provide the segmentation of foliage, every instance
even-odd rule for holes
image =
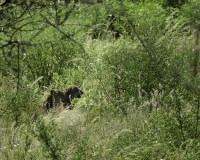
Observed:
[[[53,77],[53,73],[58,73],[60,76],[63,72],[63,68],[68,67],[73,68],[73,64],[71,61],[71,57],[79,55],[82,59],[83,57],[84,50],[81,45],[77,42],[67,33],[61,29],[63,24],[68,18],[75,7],[73,3],[66,2],[59,3],[54,1],[46,3],[28,2],[19,3],[14,10],[15,14],[10,16],[15,20],[15,23],[10,24],[10,21],[8,17],[3,17],[2,24],[2,28],[1,32],[3,40],[1,44],[1,57],[3,61],[1,68],[4,75],[10,74],[10,72],[16,76],[21,77],[25,76],[28,80],[32,81],[42,76],[44,77],[40,82],[40,86],[46,86],[51,84]],[[1,12],[6,14],[7,12],[12,11],[12,5],[3,6]],[[66,9],[65,13],[62,7],[67,7],[67,11]],[[33,14],[28,14],[31,12]]]
[[[199,38],[200,33],[199,20],[199,0],[185,1],[147,1],[149,0],[135,2],[127,0],[112,0],[99,3],[86,4],[85,1],[16,1],[7,1],[0,3],[0,28],[0,56],[1,60],[0,67],[0,102],[0,159],[143,159],[199,159],[200,134],[199,119],[200,108],[199,93],[199,57],[200,53]],[[63,90],[70,84],[78,85],[84,93],[83,97],[72,102],[74,110],[63,110],[57,113],[42,114],[35,122],[30,122],[31,117],[40,106],[52,88]]]
[[[170,0],[155,0],[151,1],[149,0],[145,0],[146,3],[150,3],[155,2],[153,3],[158,3],[164,7],[165,8],[169,7],[178,8],[182,8],[180,7],[189,1],[187,0],[176,0],[178,1]]]

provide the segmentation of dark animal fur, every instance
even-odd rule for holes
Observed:
[[[37,115],[42,111],[43,112],[48,112],[50,109],[60,107],[58,106],[63,105],[64,108],[71,105],[71,101],[75,98],[81,98],[81,96],[83,93],[78,87],[74,86],[69,86],[65,91],[55,90],[54,89],[50,90],[50,93],[47,98],[44,102],[42,106],[37,110],[36,114],[33,115],[31,119],[33,120],[36,119]]]

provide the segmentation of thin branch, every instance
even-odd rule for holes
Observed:
[[[81,48],[85,53],[85,50],[83,46],[81,46],[83,45],[73,39],[72,37],[63,31],[55,25],[48,20],[45,16],[41,14],[41,15],[46,21],[46,23],[53,27],[57,30],[64,35],[64,37],[69,39],[76,44],[81,47]]]
[[[19,93],[20,79],[20,44],[18,41],[17,48],[17,69],[18,67],[17,76],[17,84],[15,96],[13,97],[11,101],[8,105],[2,112],[0,116],[1,116],[7,112],[10,107],[17,97],[18,93]]]
[[[196,128],[195,128],[195,138],[198,138],[199,134],[198,134],[199,132],[198,132],[198,128],[199,128],[199,113],[200,113],[200,100],[199,99],[197,101],[199,101],[197,102],[197,111],[196,111]],[[199,98],[199,97],[198,97]]]

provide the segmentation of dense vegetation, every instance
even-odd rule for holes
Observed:
[[[62,1],[53,0],[17,1],[7,0],[0,3],[0,103],[0,159],[6,160],[37,159],[56,159],[60,160],[73,159],[124,159],[131,160],[150,159],[154,160],[169,159],[200,159],[200,78],[200,47],[199,43],[200,31],[200,0],[181,0],[177,1],[167,0],[103,0],[93,1],[89,0],[73,1],[68,0]],[[45,99],[51,88],[63,89],[72,84],[80,87],[84,92],[84,97],[73,100],[74,110],[64,110],[55,114],[43,115],[33,123],[30,118]]]

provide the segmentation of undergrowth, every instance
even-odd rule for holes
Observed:
[[[200,110],[199,91],[199,36],[200,32],[199,23],[199,1],[173,3],[173,9],[165,0],[159,3],[155,1],[151,2],[147,1],[134,3],[129,1],[115,1],[111,0],[92,4],[83,4],[76,1],[46,2],[25,4],[30,7],[21,14],[20,2],[14,13],[9,11],[8,17],[3,17],[3,27],[9,24],[11,18],[15,22],[10,30],[2,29],[2,41],[0,45],[0,57],[2,58],[0,80],[0,160],[37,159],[77,160],[78,159],[122,159],[133,160],[150,159],[154,160],[169,159],[200,159],[199,114]],[[79,86],[84,93],[82,99],[73,99],[74,110],[63,110],[57,113],[42,114],[35,122],[31,121],[31,117],[42,104],[52,88],[63,90],[71,84]],[[20,41],[11,41],[7,44],[7,38],[12,30],[10,39],[15,38]],[[40,7],[45,7],[43,11],[39,12]],[[13,30],[21,25],[21,29]],[[31,24],[32,19],[37,24]],[[67,7],[67,11],[62,8]]]

